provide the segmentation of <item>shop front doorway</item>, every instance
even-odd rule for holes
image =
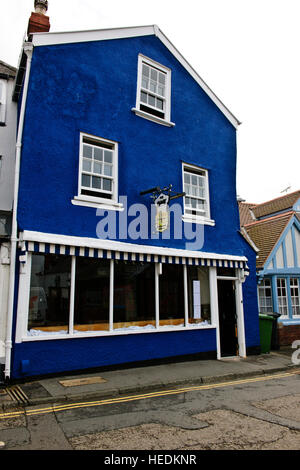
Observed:
[[[237,330],[237,318],[236,305],[235,284],[234,280],[223,280],[218,279],[218,296],[220,341],[221,357],[235,356],[239,354]]]

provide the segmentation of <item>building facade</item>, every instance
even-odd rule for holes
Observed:
[[[275,312],[279,314],[279,345],[290,345],[300,337],[300,218],[300,190],[286,195],[264,203],[255,205],[240,202],[241,219],[248,234],[259,249],[257,264],[258,291],[259,309],[261,313]]]
[[[24,49],[27,59],[22,93],[18,93],[19,105],[24,111],[19,138],[22,142],[16,213],[17,244],[13,310],[11,316],[11,350],[7,350],[6,377],[23,377],[177,357],[207,355],[218,358],[239,355],[243,357],[259,350],[259,335],[255,264],[256,253],[240,232],[235,182],[236,172],[236,130],[239,123],[156,26],[82,32],[32,34]]]

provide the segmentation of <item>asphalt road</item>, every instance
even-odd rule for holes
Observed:
[[[125,451],[126,456],[130,457],[130,451],[156,451],[187,451],[192,459],[193,451],[218,450],[300,450],[300,374],[290,372],[264,377],[251,378],[238,381],[168,390],[164,389],[149,394],[130,396],[91,402],[85,402],[18,408],[0,414],[0,440],[5,444],[1,450],[63,450],[67,451],[80,450],[102,450],[101,458],[113,459],[119,458],[117,451]],[[137,466],[139,462],[125,461],[131,467]]]

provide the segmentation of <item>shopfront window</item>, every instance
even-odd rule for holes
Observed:
[[[110,279],[110,261],[106,259],[92,259],[83,257],[77,259],[76,266],[75,297],[74,320],[74,330],[79,331],[86,331],[109,330],[109,301]]]
[[[201,267],[191,266],[187,268],[188,280],[188,300],[189,322],[191,324],[207,323],[210,324],[211,322],[210,298],[209,277],[209,270],[205,267]]]
[[[113,311],[114,329],[148,327],[155,326],[155,264],[151,264],[125,261],[114,261],[114,307]]]
[[[173,325],[178,325],[183,326],[185,317],[184,312],[184,292],[183,269],[183,265],[171,264],[164,264],[162,267],[162,272],[159,277],[159,322],[160,326]]]
[[[33,335],[42,332],[59,332],[61,331],[68,332],[69,319],[70,297],[71,261],[71,256],[41,255],[33,254],[32,260],[28,322],[28,329]]]
[[[30,254],[31,264],[28,321],[28,336],[63,335],[77,335],[87,333],[108,333],[119,332],[123,330],[130,331],[154,330],[158,328],[195,327],[211,325],[209,267],[188,266],[181,264],[173,264],[135,261],[49,254]]]

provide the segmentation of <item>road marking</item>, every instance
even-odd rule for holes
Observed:
[[[10,419],[25,415],[30,416],[71,410],[79,408],[99,406],[121,403],[152,398],[157,398],[170,395],[174,395],[184,393],[195,391],[207,390],[243,384],[252,383],[289,377],[299,374],[299,371],[293,371],[295,372],[277,374],[257,377],[233,381],[203,385],[180,388],[135,395],[114,398],[95,401],[81,402],[58,405],[53,405],[49,407],[9,412],[0,414],[0,419]]]

